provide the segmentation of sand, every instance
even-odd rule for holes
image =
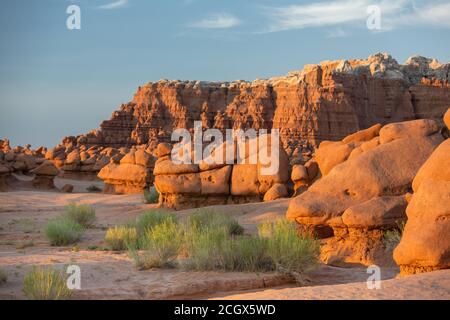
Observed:
[[[321,265],[308,275],[310,282],[307,287],[297,287],[290,278],[274,273],[202,272],[187,271],[179,268],[139,271],[135,269],[129,256],[125,253],[119,253],[103,250],[107,246],[103,240],[107,227],[132,221],[144,211],[155,207],[155,205],[144,204],[142,195],[109,195],[98,193],[85,193],[86,187],[93,184],[92,182],[57,179],[56,184],[59,188],[66,183],[74,184],[76,193],[44,192],[26,190],[4,193],[0,193],[0,267],[6,271],[8,278],[6,284],[0,285],[0,299],[23,299],[22,284],[24,276],[34,265],[49,266],[62,270],[71,263],[81,267],[81,290],[74,290],[73,299],[206,299],[210,298],[243,299],[426,299],[450,299],[450,270],[397,279],[398,268],[382,269],[382,290],[368,290],[366,284],[367,275],[365,267],[340,268]],[[97,220],[94,228],[88,230],[76,246],[64,247],[52,247],[42,233],[43,228],[47,221],[61,214],[65,206],[71,202],[91,204],[96,210]],[[272,202],[221,206],[213,206],[235,217],[244,227],[246,233],[254,233],[258,223],[268,219],[282,218],[286,211],[289,199],[283,199]],[[176,212],[182,219],[190,214],[193,210]]]

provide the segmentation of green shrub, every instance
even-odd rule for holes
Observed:
[[[159,199],[159,194],[157,190],[153,187],[152,187],[148,190],[144,190],[144,202],[147,204],[153,204],[158,203]]]
[[[145,235],[140,240],[140,244],[143,248],[143,252],[138,252],[136,248],[130,247],[131,255],[135,262],[135,265],[140,269],[147,269],[157,267],[165,267],[172,266],[180,251],[183,240],[183,234],[182,229],[178,223],[170,219],[168,219],[146,230]]]
[[[197,209],[193,214],[188,217],[188,224],[187,222],[189,228],[199,228],[201,229],[206,227],[223,226],[227,229],[228,234],[233,235],[238,235],[242,234],[244,230],[242,226],[234,219],[228,215],[224,213],[215,211],[214,209]]]
[[[192,224],[187,227],[185,235],[186,241],[186,252],[189,258],[187,265],[189,268],[197,270],[205,270],[224,269],[223,255],[223,251],[225,247],[225,243],[229,237],[229,229],[225,226],[211,225],[207,226]]]
[[[167,221],[177,222],[177,218],[174,214],[167,210],[163,209],[153,209],[145,212],[140,216],[138,218],[136,224],[137,231],[139,236],[142,236],[146,234],[147,230],[149,230],[155,226],[164,222]]]
[[[47,237],[50,241],[52,245],[59,246],[67,245],[74,243],[79,240],[82,235],[85,229],[79,224],[73,220],[66,217],[61,217],[49,221],[45,227],[44,232]]]
[[[32,271],[25,275],[23,286],[23,291],[27,298],[34,300],[60,300],[67,299],[72,295],[66,284],[66,279],[64,278],[62,273],[54,270],[37,267],[33,267]]]
[[[76,222],[86,228],[91,227],[94,223],[96,219],[95,211],[93,207],[87,204],[82,204],[78,205],[73,203],[66,206],[64,216]]]
[[[267,253],[267,239],[251,236],[240,236],[232,239],[228,239],[223,243],[222,250],[223,269],[229,271],[248,271],[246,272],[271,271],[275,269],[271,259]]]
[[[396,223],[397,226],[393,229],[384,231],[382,241],[385,247],[386,251],[391,252],[395,249],[400,242],[401,240],[405,224],[405,223],[406,222],[402,221]]]
[[[266,222],[259,226],[259,234],[261,238],[267,239],[267,253],[271,260],[277,270],[282,270],[286,272],[295,272],[300,273],[306,271],[316,263],[319,252],[319,246],[316,240],[306,235],[299,235],[297,229],[297,224],[286,220],[279,220],[275,222]]]
[[[1,285],[7,282],[7,275],[5,271],[1,268],[0,269],[0,285]]]
[[[117,226],[108,229],[105,236],[105,240],[110,246],[113,250],[118,251],[125,250],[128,246],[136,244],[138,239],[137,234],[136,228],[132,227],[124,226]]]

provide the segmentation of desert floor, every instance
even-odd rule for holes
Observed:
[[[366,284],[368,276],[364,267],[341,268],[322,265],[308,275],[310,282],[308,286],[300,287],[284,276],[272,273],[191,272],[180,269],[158,269],[139,271],[134,268],[131,260],[126,253],[118,253],[105,250],[106,245],[103,240],[107,227],[127,222],[134,219],[144,211],[156,206],[144,204],[141,195],[107,195],[99,193],[86,193],[86,187],[93,184],[92,182],[56,179],[56,185],[60,187],[68,182],[75,186],[74,193],[68,194],[57,192],[20,191],[0,193],[0,265],[7,273],[8,281],[0,287],[0,299],[23,299],[22,282],[25,274],[35,265],[51,266],[62,269],[65,265],[75,264],[81,267],[81,289],[74,292],[74,299],[168,299],[172,298],[191,299],[225,298],[229,299],[450,299],[450,270],[434,272],[426,274],[399,278],[397,268],[382,268],[382,278],[381,289],[368,290]],[[73,247],[51,247],[41,232],[47,221],[62,213],[64,206],[72,202],[90,204],[96,209],[97,221],[95,228],[88,229],[79,243]],[[265,220],[284,216],[289,200],[285,199],[266,203],[220,206],[215,207],[235,216],[249,234],[255,232],[257,224]],[[176,213],[182,217],[187,215],[193,210],[186,210]]]

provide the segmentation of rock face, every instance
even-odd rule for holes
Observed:
[[[55,176],[57,176],[59,172],[57,168],[56,168],[52,162],[46,161],[36,168],[31,171],[31,173],[35,174],[35,178],[31,181],[34,187],[40,189],[55,189],[54,180]]]
[[[280,129],[283,145],[289,156],[300,155],[325,140],[339,140],[351,133],[368,128],[377,123],[383,124],[419,118],[441,119],[450,102],[450,87],[448,83],[450,64],[440,64],[434,60],[413,56],[403,65],[398,64],[390,55],[378,53],[364,60],[348,60],[326,61],[316,65],[306,65],[302,71],[291,72],[287,76],[249,82],[240,81],[230,82],[174,81],[162,80],[139,87],[131,102],[122,105],[119,110],[113,113],[111,119],[103,122],[98,130],[76,137],[71,137],[77,145],[111,147],[119,147],[147,144],[152,151],[159,142],[169,142],[171,134],[176,128],[192,129],[194,120],[201,120],[204,128],[216,128],[222,130],[229,128]],[[339,150],[345,156],[347,150]],[[344,145],[351,141],[343,141]]]
[[[403,195],[410,191],[412,182],[418,171],[435,149],[443,140],[436,122],[432,120],[415,120],[401,123],[395,123],[373,130],[373,134],[368,135],[367,131],[360,134],[354,134],[338,142],[322,142],[315,157],[320,167],[327,174],[310,186],[307,191],[291,200],[287,213],[287,217],[314,231],[320,236],[327,239],[322,247],[322,258],[325,262],[333,264],[350,263],[361,263],[367,265],[374,263],[383,264],[382,241],[383,231],[394,227],[394,222],[404,220],[406,204]],[[346,156],[335,154],[344,152]]]
[[[450,144],[449,138],[437,148],[426,162],[420,169],[413,182],[414,193],[406,211],[408,219],[400,243],[394,252],[394,258],[403,274],[412,274],[446,268],[450,268]]]
[[[166,153],[159,152],[163,148],[158,145],[158,153],[163,155],[156,161],[154,172],[156,189],[160,194],[160,205],[178,210],[188,208],[220,204],[262,201],[263,197],[267,201],[287,196],[287,191],[285,185],[289,178],[288,171],[288,157],[281,147],[279,151],[279,164],[278,171],[271,175],[264,175],[263,166],[259,161],[255,164],[249,161],[250,153],[242,161],[242,163],[224,164],[213,162],[208,163],[205,159],[198,164],[174,164],[165,145]],[[213,152],[220,152],[228,148],[226,141]],[[267,151],[263,148],[257,148],[257,159],[261,159],[261,154]]]
[[[105,184],[104,193],[124,194],[141,194],[144,190],[150,186],[153,181],[153,177],[152,173],[154,166],[154,157],[147,152],[144,148],[132,148],[129,153],[128,153],[119,160],[113,158],[112,161],[101,169],[98,176]]]

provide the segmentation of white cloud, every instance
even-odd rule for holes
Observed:
[[[381,22],[382,30],[389,30],[401,26],[423,25],[446,26],[450,26],[450,5],[449,1],[424,1],[402,0],[381,0],[377,1],[369,0],[335,0],[331,1],[316,2],[311,4],[293,5],[280,7],[266,8],[263,13],[271,20],[265,32],[269,32],[316,27],[335,27],[345,25],[358,25],[365,27],[365,22],[368,17],[367,8],[372,5],[378,5],[381,10]]]
[[[242,22],[238,18],[232,15],[224,13],[217,14],[212,14],[208,17],[196,22],[190,24],[189,26],[193,28],[216,29],[232,28],[240,24]]]
[[[104,5],[102,5],[95,7],[98,9],[109,10],[116,9],[127,6],[129,1],[130,0],[118,0]]]

